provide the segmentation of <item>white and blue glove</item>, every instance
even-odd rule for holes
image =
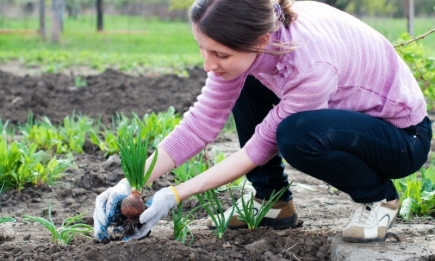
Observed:
[[[116,224],[121,215],[121,204],[123,200],[131,194],[131,188],[127,180],[123,179],[116,185],[108,189],[99,195],[97,196],[93,218],[94,220],[94,235],[97,240],[101,242],[106,242],[110,240],[108,230],[108,226]],[[137,229],[133,235],[125,237],[123,241],[127,241],[133,238],[138,239],[146,236],[153,226],[162,218],[166,217],[171,208],[176,206],[179,202],[178,194],[174,187],[170,186],[159,191],[145,205],[149,208],[141,214],[139,220],[142,225]],[[123,229],[118,227],[117,230],[121,230]]]
[[[101,241],[105,241],[110,239],[108,231],[108,227],[116,223],[119,218],[121,214],[120,206],[123,200],[131,194],[131,187],[126,179],[122,179],[117,185],[108,189],[96,197],[96,201],[95,208],[93,216],[94,222],[94,235],[97,240]]]

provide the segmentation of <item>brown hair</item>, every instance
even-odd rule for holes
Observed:
[[[260,36],[277,30],[277,20],[283,23],[286,28],[297,18],[296,14],[291,8],[294,0],[278,0],[283,14],[279,17],[276,16],[273,5],[273,0],[196,0],[191,7],[189,12],[191,21],[195,24],[200,31],[215,41],[232,49],[237,51],[248,52],[260,52],[255,47]],[[266,50],[263,52],[272,53],[283,53],[283,48],[289,50],[294,48],[285,43],[274,43],[273,46],[281,49],[281,51]]]

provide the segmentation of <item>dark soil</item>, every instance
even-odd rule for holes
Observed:
[[[324,183],[298,172],[287,166],[287,172],[293,183],[293,191],[301,226],[295,229],[275,230],[264,228],[252,231],[245,229],[226,232],[223,239],[219,239],[205,226],[206,212],[200,210],[189,228],[195,238],[191,245],[175,241],[172,235],[172,221],[170,216],[158,223],[147,238],[125,242],[113,240],[107,244],[77,237],[66,247],[50,242],[51,235],[42,225],[23,221],[22,215],[47,217],[48,206],[52,203],[52,213],[55,223],[60,224],[66,217],[86,213],[84,221],[91,225],[95,199],[97,195],[118,182],[123,176],[118,157],[104,158],[101,153],[83,153],[75,156],[76,168],[68,169],[63,178],[55,186],[27,187],[22,192],[8,191],[0,195],[0,205],[1,217],[16,217],[17,223],[5,223],[0,225],[0,260],[72,260],[76,261],[85,260],[226,260],[329,260],[330,253],[328,236],[339,235],[346,222],[352,208],[352,203],[347,195],[333,191]],[[17,124],[26,123],[30,110],[39,118],[46,115],[53,123],[60,123],[64,117],[75,112],[95,118],[100,117],[106,125],[118,111],[127,115],[166,111],[172,105],[180,115],[193,104],[205,81],[205,73],[200,69],[193,69],[188,78],[181,78],[174,75],[166,75],[151,77],[135,77],[110,70],[96,76],[86,76],[87,87],[79,88],[74,87],[74,77],[62,74],[20,77],[0,71],[0,119]],[[403,240],[412,242],[429,233],[425,221],[416,222],[412,228],[399,220],[396,231],[400,233]],[[223,132],[216,141],[207,148],[214,146],[228,155],[238,149],[237,135]],[[151,189],[145,189],[142,197],[147,198],[161,188],[175,183],[172,172],[155,181]],[[198,201],[192,198],[183,202],[183,207],[186,212],[198,205]],[[226,209],[230,206],[229,193],[221,193],[220,197]]]

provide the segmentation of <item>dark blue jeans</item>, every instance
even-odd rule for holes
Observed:
[[[282,157],[293,167],[298,170],[323,181],[348,194],[355,202],[364,203],[374,202],[384,199],[391,200],[397,198],[397,193],[391,179],[403,178],[417,171],[426,162],[432,136],[431,122],[427,117],[418,125],[400,129],[385,121],[362,113],[352,111],[329,109],[296,113],[283,120],[278,127],[276,135],[278,148],[281,153],[264,165],[256,168],[247,174],[247,179],[251,181],[257,193],[256,197],[268,199],[273,190],[277,191],[288,184],[287,175],[283,173]],[[251,76],[246,79],[245,85],[233,111],[241,147],[245,144],[255,131],[255,126],[262,121],[272,107],[279,102],[278,98],[257,80]],[[292,200],[292,194],[289,190],[281,200]]]

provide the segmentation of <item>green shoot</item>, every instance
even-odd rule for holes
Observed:
[[[31,216],[27,215],[23,215],[24,221],[32,221],[37,222],[41,224],[49,230],[52,235],[51,241],[58,243],[63,246],[67,246],[72,239],[76,235],[81,236],[85,238],[92,239],[88,234],[93,232],[93,227],[82,223],[82,218],[86,214],[80,214],[76,216],[66,218],[62,223],[61,227],[57,228],[54,223],[51,214],[51,203],[48,210],[49,220],[39,217]]]
[[[247,225],[249,229],[253,230],[258,228],[261,222],[269,210],[278,202],[285,191],[290,187],[291,183],[276,193],[273,191],[271,196],[268,201],[264,200],[262,201],[261,205],[258,210],[254,206],[254,196],[252,192],[248,200],[242,195],[240,202],[241,202],[241,207],[237,203],[233,195],[231,193],[232,200],[240,220],[244,221]],[[243,192],[245,184],[244,184],[242,190]]]
[[[13,223],[17,221],[13,218],[11,217],[10,217],[0,217],[0,224],[8,222],[12,222]]]
[[[204,160],[205,154],[206,153],[202,151],[194,157],[192,158],[188,161],[172,171],[176,175],[175,182],[178,184],[182,183],[190,179],[207,170],[209,167],[206,160]]]
[[[155,150],[154,156],[151,165],[145,174],[145,165],[148,153],[148,137],[142,140],[140,136],[141,130],[138,130],[138,135],[134,136],[134,129],[130,127],[125,132],[123,136],[118,136],[118,145],[120,149],[121,163],[121,167],[127,180],[132,188],[132,190],[141,191],[147,182],[156,163],[158,155],[158,150]]]
[[[204,193],[205,198],[200,195],[196,195],[202,206],[208,214],[212,220],[214,225],[216,226],[216,229],[212,231],[215,236],[220,239],[222,238],[224,234],[228,227],[229,223],[231,219],[229,218],[225,220],[224,212],[218,198],[217,194],[214,189],[212,189],[205,192]],[[235,209],[234,206],[229,216],[233,216]],[[206,201],[210,202],[208,205]]]
[[[188,245],[190,246],[192,244],[194,240],[194,236],[189,229],[188,226],[192,221],[192,217],[195,212],[201,207],[201,205],[194,208],[190,210],[187,214],[183,214],[182,209],[182,202],[181,202],[177,205],[177,209],[175,212],[174,208],[171,210],[172,214],[174,228],[173,229],[173,235],[175,239],[175,240],[179,241],[183,244],[185,244],[188,237],[190,236],[190,241]]]
[[[87,83],[86,78],[84,78],[80,76],[75,76],[74,79],[74,85],[77,89],[85,87],[87,87]]]

